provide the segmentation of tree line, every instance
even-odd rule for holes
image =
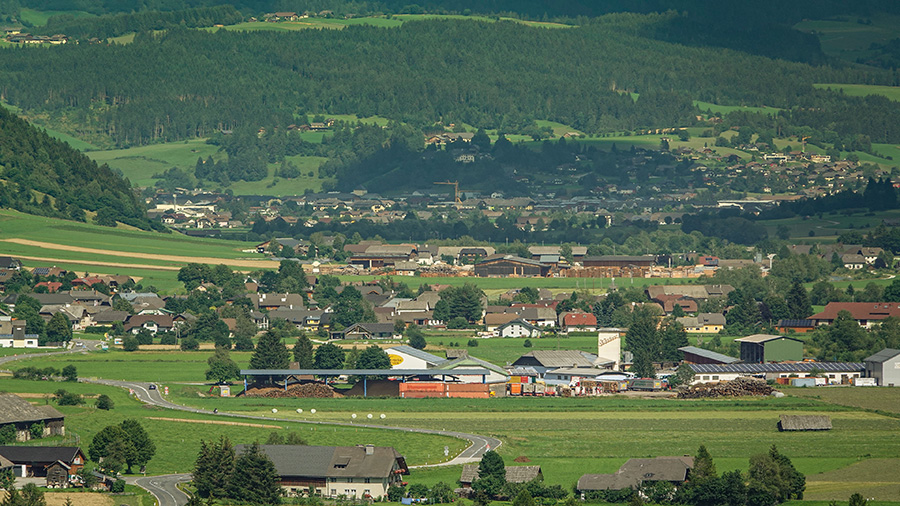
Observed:
[[[818,67],[732,52],[667,43],[632,34],[634,24],[654,23],[661,15],[621,15],[585,20],[585,25],[563,30],[542,30],[511,22],[435,21],[408,22],[395,30],[355,25],[342,30],[307,30],[289,33],[170,30],[160,34],[139,33],[128,45],[68,45],[41,52],[14,50],[0,52],[0,90],[6,100],[29,110],[53,112],[71,108],[80,111],[93,130],[111,137],[120,146],[183,139],[243,126],[290,125],[297,113],[347,113],[388,117],[421,127],[441,121],[505,129],[537,119],[552,119],[589,133],[688,123],[695,115],[691,98],[720,103],[745,103],[788,108],[813,92],[813,82],[874,82],[890,84],[891,74],[880,70],[830,66]],[[639,91],[638,101],[618,91]],[[388,64],[397,71],[380,72]]]
[[[229,4],[215,7],[202,7],[173,11],[153,11],[131,12],[95,17],[76,17],[72,14],[58,14],[51,16],[43,27],[36,27],[32,33],[49,35],[61,33],[73,39],[85,40],[92,38],[106,39],[130,33],[185,27],[191,28],[208,27],[218,24],[234,24],[243,21],[243,15]]]

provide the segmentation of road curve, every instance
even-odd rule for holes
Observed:
[[[98,379],[80,379],[80,381],[132,389],[139,400],[145,403],[168,409],[203,414],[268,421],[286,422],[337,426],[358,427],[447,436],[462,439],[469,441],[470,445],[452,460],[438,464],[425,465],[416,467],[431,467],[463,464],[478,461],[487,450],[499,448],[503,442],[496,438],[455,431],[400,427],[383,425],[336,422],[314,421],[305,421],[293,419],[223,412],[215,413],[213,411],[185,406],[173,403],[164,398],[158,389],[149,389],[149,383],[140,383],[129,381]]]
[[[127,482],[141,487],[150,492],[157,500],[159,506],[182,506],[188,502],[189,496],[177,487],[177,483],[187,482],[191,480],[191,474],[173,474],[169,475],[165,475],[145,477],[130,477],[126,478]]]

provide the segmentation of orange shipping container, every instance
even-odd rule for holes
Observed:
[[[520,384],[510,384],[511,388],[510,391],[512,395],[521,395],[522,389],[522,385]]]

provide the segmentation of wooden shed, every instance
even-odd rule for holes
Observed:
[[[826,415],[780,415],[780,420],[778,424],[779,431],[800,431],[823,430],[832,430],[832,423],[830,417]]]

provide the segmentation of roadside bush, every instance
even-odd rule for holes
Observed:
[[[97,399],[95,404],[96,408],[103,410],[110,410],[114,408],[114,403],[109,396],[105,394],[101,394]]]
[[[195,351],[199,350],[199,342],[192,337],[188,337],[181,340],[180,347],[182,351]]]
[[[523,344],[523,346],[527,348],[531,348],[533,345],[530,339],[526,339]]]
[[[13,377],[17,379],[38,380],[50,380],[53,376],[57,376],[61,373],[57,369],[50,367],[42,369],[29,366],[18,369],[13,372]]]
[[[470,339],[467,344],[468,347],[478,347],[479,345],[478,340],[476,339]]]
[[[399,502],[404,496],[404,488],[397,486],[392,486],[388,488],[388,498],[390,502]]]
[[[139,350],[139,343],[138,338],[132,335],[128,335],[123,338],[123,350],[128,352],[137,351]]]
[[[447,329],[464,329],[468,327],[468,322],[465,317],[458,316],[451,319],[447,324]]]
[[[173,345],[177,344],[177,339],[175,335],[170,333],[164,333],[160,338],[160,344],[167,345]]]
[[[113,493],[123,493],[125,490],[126,481],[122,479],[118,479],[111,485],[110,490]]]
[[[74,382],[78,380],[77,370],[76,366],[72,365],[68,365],[62,369],[61,373],[65,381]]]

